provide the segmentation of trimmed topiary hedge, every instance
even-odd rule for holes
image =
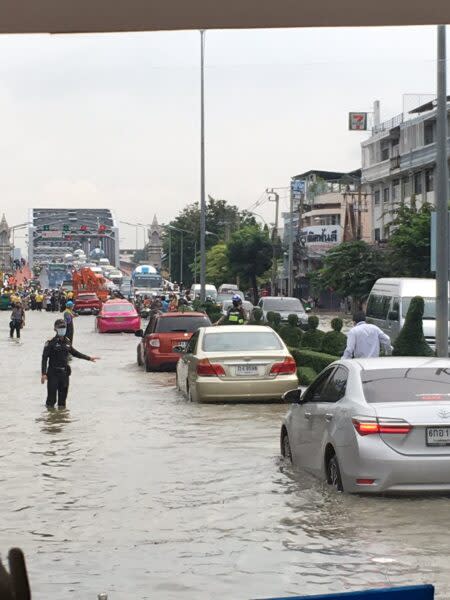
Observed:
[[[288,346],[296,348],[300,347],[303,334],[301,330],[298,326],[298,318],[296,314],[290,314],[288,318],[288,324],[281,326],[278,332],[280,336],[286,344]]]
[[[320,351],[322,345],[322,341],[326,333],[318,329],[319,321],[318,317],[314,315],[308,316],[308,327],[302,338],[302,347]]]
[[[322,340],[321,350],[322,352],[338,356],[342,355],[346,347],[347,339],[345,335],[341,331],[343,324],[343,320],[338,317],[331,320],[332,331],[326,333]]]
[[[298,367],[309,367],[318,373],[330,364],[338,359],[338,356],[335,356],[307,349],[288,348],[294,358]]]
[[[297,370],[297,375],[300,385],[304,386],[308,386],[316,379],[317,373],[310,367],[299,367]]]
[[[393,346],[393,356],[433,356],[434,353],[424,338],[423,327],[424,301],[420,295],[412,298],[409,306],[404,325],[400,333],[396,339]]]

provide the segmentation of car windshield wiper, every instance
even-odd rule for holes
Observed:
[[[187,331],[187,329],[174,329],[170,331],[173,332],[181,332],[186,333]]]

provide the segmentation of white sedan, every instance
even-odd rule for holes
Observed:
[[[283,341],[271,328],[263,326],[239,325],[200,328],[193,336],[185,349],[178,349],[181,355],[177,365],[177,386],[190,400],[202,402],[243,401],[280,401],[284,393],[298,384],[296,364]]]

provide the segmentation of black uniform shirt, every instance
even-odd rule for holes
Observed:
[[[90,357],[75,350],[67,337],[62,338],[56,335],[55,337],[45,343],[45,344],[42,356],[42,363],[41,372],[44,376],[47,372],[47,364],[49,370],[54,369],[59,369],[67,367],[69,354],[77,358],[86,360],[90,360]]]

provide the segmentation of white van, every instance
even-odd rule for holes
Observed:
[[[377,325],[394,341],[402,327],[412,298],[416,296],[422,296],[425,304],[423,322],[424,337],[431,347],[435,347],[436,292],[436,279],[409,278],[383,278],[376,281],[370,293],[366,308],[367,322]]]
[[[217,290],[215,286],[210,284],[205,284],[205,295],[206,297],[210,296],[215,301],[218,295]],[[190,289],[191,299],[195,299],[200,297],[201,289],[201,284],[193,284]]]

